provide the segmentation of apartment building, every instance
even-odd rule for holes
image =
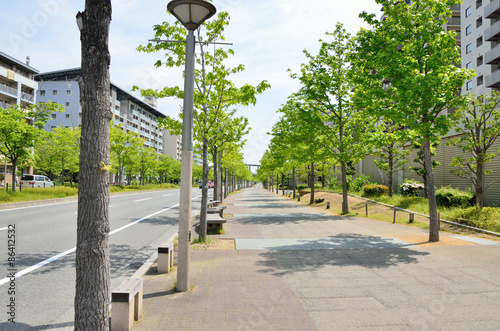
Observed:
[[[112,83],[110,84],[110,108],[113,113],[113,119],[116,124],[123,124],[123,129],[127,132],[131,131],[138,133],[140,137],[144,139],[144,146],[153,148],[159,153],[164,154],[164,130],[158,126],[158,118],[166,117],[151,105],[151,101],[146,102],[139,99],[123,89]],[[80,68],[70,69],[37,74],[34,79],[38,82],[37,101],[42,102],[51,101],[59,104],[65,106],[65,112],[53,114],[52,119],[48,121],[44,128],[47,132],[59,126],[68,127],[76,127],[81,125],[81,118],[80,95],[79,86],[77,81],[81,72]]]
[[[32,77],[40,71],[29,65],[29,57],[26,58],[26,62],[20,61],[0,51],[0,107],[5,109],[16,104],[23,108],[25,108],[36,103],[36,96],[35,92],[37,88],[37,83]],[[0,154],[0,161],[2,165],[0,168],[0,173],[5,176],[3,183],[12,183],[12,167]],[[32,174],[32,169],[27,170]]]

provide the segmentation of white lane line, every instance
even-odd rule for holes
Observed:
[[[152,198],[144,198],[146,199],[142,199],[133,201],[135,204],[135,202],[139,202],[149,200]]]
[[[162,195],[162,197],[172,196],[174,194],[165,194],[167,195]]]
[[[0,231],[5,230],[9,229],[7,228],[9,227],[3,227],[5,228],[0,228]]]
[[[24,209],[28,209],[42,207],[48,207],[56,205],[66,204],[71,203],[77,203],[77,199],[73,201],[61,202],[49,204],[36,205],[32,206],[21,207],[6,209],[1,209],[0,212],[4,212],[8,211]]]
[[[18,278],[43,266],[47,265],[47,264],[76,251],[76,246],[70,249],[38,263],[19,272],[14,275]],[[127,228],[140,222],[151,217],[179,206],[178,204],[165,209],[164,209],[135,221],[110,232],[109,235],[112,235]],[[0,280],[0,286],[10,281],[10,278],[5,278]]]

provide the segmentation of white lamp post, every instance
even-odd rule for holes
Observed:
[[[190,244],[189,239],[189,233],[191,226],[191,199],[192,183],[193,139],[193,119],[194,97],[194,77],[195,47],[195,39],[193,31],[197,29],[205,20],[211,17],[216,13],[216,9],[211,3],[201,0],[173,0],[167,4],[167,10],[173,15],[185,26],[188,31],[186,40],[185,73],[183,111],[182,142],[181,155],[182,155],[181,166],[181,176],[179,222],[178,251],[177,291],[188,291],[190,287],[189,268],[189,249]]]

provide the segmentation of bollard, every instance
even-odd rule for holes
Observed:
[[[365,206],[365,212],[367,218],[368,216],[368,203],[366,203]]]
[[[396,222],[396,213],[397,209],[395,206],[394,211],[393,224]]]
[[[330,209],[330,203],[328,200],[326,203],[326,209]]]
[[[414,223],[414,213],[409,213],[409,223]]]

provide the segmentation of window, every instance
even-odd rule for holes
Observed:
[[[40,96],[45,96],[46,91],[44,90],[40,90]]]
[[[483,43],[483,38],[482,36],[478,38],[477,38],[476,42],[476,46],[478,47],[482,45]]]
[[[67,90],[66,93],[66,95],[70,96],[72,93],[72,91],[71,90]]]
[[[472,46],[470,42],[468,45],[467,43],[466,50],[466,54],[469,54],[472,50]]]
[[[483,56],[479,56],[477,59],[477,64],[476,66],[478,67],[483,64]]]
[[[66,102],[66,107],[71,107],[71,102]]]
[[[472,29],[471,25],[470,25],[466,27],[466,35],[467,35],[471,34],[472,30]]]
[[[466,85],[466,90],[469,91],[472,89],[472,82],[471,80],[467,82]]]
[[[478,86],[482,85],[484,80],[482,75],[478,77],[477,78],[477,86]]]
[[[56,114],[52,114],[52,118],[55,119],[56,119]]]
[[[466,64],[466,68],[470,70],[472,69],[472,62],[470,62]]]
[[[465,11],[465,17],[469,17],[471,14],[471,7],[469,6]]]
[[[53,94],[54,96],[58,95],[58,91],[57,90],[53,90]]]
[[[482,6],[482,0],[476,0],[476,9]]]
[[[476,28],[478,28],[483,25],[482,17],[479,17],[476,21]]]
[[[68,119],[70,118],[70,114],[67,114],[65,115],[67,120]]]

